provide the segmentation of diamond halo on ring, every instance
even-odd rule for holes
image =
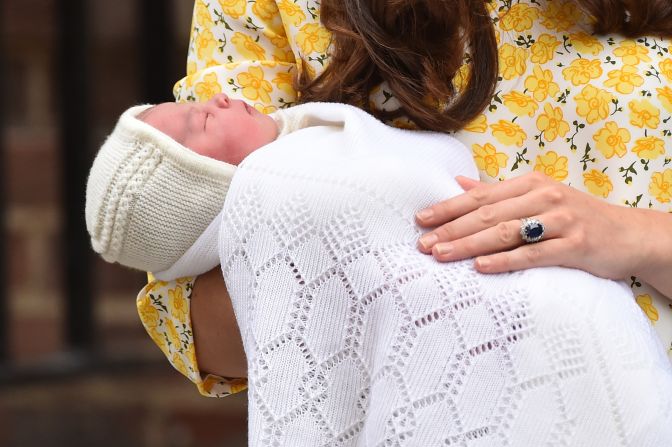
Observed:
[[[522,238],[525,243],[534,243],[539,241],[544,237],[545,228],[543,224],[540,220],[533,218],[522,218],[521,221],[520,234]]]

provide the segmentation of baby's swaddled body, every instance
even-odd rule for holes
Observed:
[[[251,154],[238,168],[219,218],[200,242],[217,240],[218,256],[239,324],[248,361],[249,385],[250,445],[314,446],[319,445],[568,445],[577,446],[612,445],[659,446],[672,439],[672,371],[659,342],[625,285],[566,268],[544,268],[487,276],[474,271],[471,260],[442,264],[416,250],[416,241],[422,230],[414,224],[415,211],[462,192],[454,180],[455,175],[477,176],[469,150],[446,135],[388,128],[354,107],[319,104],[306,111],[322,117],[325,124],[297,131]],[[190,266],[208,244],[198,242],[184,258]]]

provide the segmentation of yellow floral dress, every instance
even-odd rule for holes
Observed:
[[[499,45],[500,80],[490,106],[456,137],[471,148],[483,181],[494,182],[536,171],[615,204],[672,212],[672,151],[664,149],[672,144],[672,41],[651,37],[634,40],[617,36],[593,37],[585,17],[571,0],[493,0],[489,5]],[[220,92],[248,101],[265,114],[294,104],[297,98],[292,86],[292,75],[302,63],[311,74],[319,74],[328,62],[329,33],[319,24],[319,2],[315,0],[196,0],[193,18],[186,77],[175,84],[176,101],[203,101]],[[224,396],[245,388],[245,379],[228,379],[199,373],[188,311],[192,278],[165,283],[152,280],[138,295],[138,309],[144,326],[175,368],[194,382],[205,396]],[[666,347],[672,352],[672,302],[633,276],[629,280],[639,305],[651,321]],[[379,107],[394,107],[394,99],[383,84],[372,93],[372,101]]]

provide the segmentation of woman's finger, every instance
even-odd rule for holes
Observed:
[[[550,239],[537,243],[527,244],[514,249],[510,251],[502,252],[476,258],[474,264],[476,270],[483,273],[497,273],[520,270],[537,267],[552,266],[561,266],[565,265],[568,246],[564,240],[560,239]]]
[[[440,225],[472,211],[482,206],[498,202],[513,197],[522,195],[550,181],[544,174],[534,173],[493,184],[486,184],[480,183],[464,193],[447,200],[438,203],[417,213],[416,218],[418,225],[426,227]]]
[[[460,186],[461,187],[466,191],[470,190],[482,184],[484,184],[478,180],[463,176],[456,176],[455,179]]]
[[[520,233],[521,229],[521,220],[517,219],[503,222],[478,232],[453,241],[437,243],[431,250],[432,255],[440,262],[453,261],[500,252],[508,251],[525,244]],[[561,237],[559,225],[553,225],[549,227],[545,225],[543,239],[544,241]],[[542,222],[553,220],[547,214],[535,218]]]
[[[481,231],[505,221],[524,218],[544,213],[553,208],[557,208],[558,201],[562,199],[553,188],[539,188],[530,191],[526,194],[503,200],[493,204],[484,205],[473,211],[440,226],[422,236],[418,242],[418,247],[422,252],[429,253],[434,244],[456,240]]]

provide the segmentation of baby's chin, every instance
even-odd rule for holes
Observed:
[[[279,132],[279,124],[271,116],[257,111],[258,114],[260,115],[264,122],[264,127],[269,130],[267,140],[265,144],[268,144],[278,138]]]

